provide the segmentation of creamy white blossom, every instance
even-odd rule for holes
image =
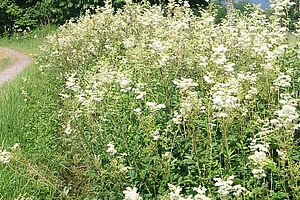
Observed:
[[[107,148],[106,152],[111,155],[115,155],[117,152],[116,148],[115,150],[115,145],[111,143],[109,143],[108,145],[107,143]]]
[[[146,102],[146,104],[150,109],[152,111],[156,111],[166,108],[165,104],[158,104],[154,102]]]
[[[130,188],[132,187],[127,187],[126,190],[123,191],[124,195],[125,195],[124,200],[142,200],[142,198],[137,191],[137,188],[136,187]]]
[[[176,86],[178,88],[184,91],[190,89],[190,88],[198,86],[197,82],[196,84],[192,79],[183,78],[182,76],[181,80],[174,80],[173,82]]]
[[[10,162],[11,158],[12,157],[10,152],[4,149],[5,150],[0,150],[0,162],[4,164],[6,164]]]

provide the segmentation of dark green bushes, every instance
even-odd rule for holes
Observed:
[[[98,6],[104,6],[104,0],[0,0],[0,36],[5,34],[10,35],[15,32],[21,32],[28,31],[41,25],[52,23],[57,24],[63,24],[67,20],[71,18],[75,18],[79,16],[83,13],[88,9],[92,9]],[[188,0],[194,9],[197,4],[202,5],[207,5],[206,0]],[[125,0],[113,0],[112,3],[114,8],[121,8],[125,4]],[[169,0],[148,0],[152,4],[167,3]],[[139,2],[142,0],[135,0],[132,2]]]

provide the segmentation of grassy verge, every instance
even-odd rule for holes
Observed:
[[[18,156],[17,160],[6,165],[0,165],[0,199],[13,199],[21,195],[40,197],[43,199],[52,199],[56,189],[51,182],[45,177],[51,177],[51,173],[48,169],[51,165],[52,171],[58,165],[57,158],[51,157],[56,155],[51,148],[55,142],[55,137],[49,134],[55,132],[56,124],[56,119],[52,118],[53,114],[56,110],[57,102],[52,101],[51,83],[54,80],[42,80],[37,65],[32,64],[27,68],[14,80],[0,88],[0,138],[2,149],[6,149],[16,143],[20,144],[21,149],[17,152]],[[23,36],[15,36],[11,38],[2,38],[0,41],[0,46],[5,47],[12,48],[31,55],[38,54],[39,50],[38,46],[43,42],[47,34],[53,31],[56,27],[45,27]],[[47,163],[41,167],[40,162]]]

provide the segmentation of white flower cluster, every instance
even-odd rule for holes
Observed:
[[[7,149],[1,150],[0,148],[0,163],[6,164],[10,162],[12,157],[12,153],[11,152],[6,150]],[[18,149],[19,148],[19,144],[18,143],[14,144],[11,148],[10,146],[11,151],[14,151]]]
[[[150,45],[149,44],[150,48],[154,51],[152,52],[163,52],[165,50],[165,46],[163,42],[159,39],[154,39]]]
[[[239,81],[235,78],[231,78],[227,83],[216,83],[213,87],[211,91],[212,91],[212,96],[213,108],[217,111],[217,115],[216,116],[222,117],[226,117],[227,113],[226,112],[236,108],[240,107],[240,99],[237,97],[239,85]]]
[[[213,79],[213,73],[211,72],[207,72],[207,75],[204,75],[203,78],[206,83],[211,84],[215,82]]]
[[[125,195],[124,200],[142,200],[142,198],[137,191],[137,188],[136,187],[130,188],[132,187],[127,187],[126,190],[123,191],[124,195]]]
[[[181,124],[183,120],[187,120],[190,114],[195,110],[196,111],[200,111],[201,109],[202,113],[205,109],[205,106],[201,106],[201,101],[198,97],[198,93],[194,91],[192,91],[193,87],[195,87],[199,85],[192,80],[193,79],[181,78],[181,80],[174,80],[173,82],[180,91],[181,96],[180,103],[180,107],[179,114],[176,110],[174,113],[174,118],[171,120],[176,124]]]
[[[151,136],[155,142],[156,141],[159,140],[161,138],[160,135],[160,130],[158,129],[154,131],[151,133]]]
[[[199,85],[192,80],[194,79],[189,79],[181,77],[181,80],[174,80],[173,82],[176,86],[178,88],[183,91],[185,91],[193,87],[195,87]]]
[[[286,14],[285,11],[286,13],[286,8],[288,8],[296,3],[290,0],[270,0],[271,4],[270,7],[275,11],[275,15],[281,16]]]
[[[132,37],[128,37],[130,38],[126,38],[123,42],[125,48],[128,49],[134,47],[135,43],[135,39]]]
[[[194,196],[194,198],[196,200],[211,200],[211,198],[207,197],[205,194],[207,190],[204,186],[199,185],[196,189],[196,187],[192,189],[198,193]]]
[[[169,190],[172,191],[169,194],[169,199],[172,200],[209,200],[212,198],[207,197],[205,194],[207,190],[204,186],[199,185],[199,187],[195,188],[192,189],[196,192],[198,193],[195,196],[191,195],[185,197],[181,194],[182,188],[180,186],[176,186],[168,183]]]
[[[66,88],[74,92],[74,96],[76,100],[82,107],[83,108],[89,112],[94,112],[95,108],[95,102],[99,102],[103,100],[104,97],[107,92],[107,88],[105,86],[114,82],[117,75],[117,73],[108,69],[102,69],[101,72],[97,72],[91,71],[85,75],[86,76],[82,78],[87,81],[85,81],[85,85],[80,85],[83,81],[79,79],[75,73],[68,74],[66,78],[67,79],[66,84]],[[64,97],[68,97],[69,99],[69,95],[63,94],[62,95]]]
[[[182,115],[180,115],[176,110],[174,113],[174,117],[172,119],[173,122],[178,125],[182,123]]]
[[[211,57],[212,62],[213,62],[218,65],[224,65],[227,61],[226,57],[226,53],[228,50],[228,49],[224,44],[220,44],[219,46],[213,48],[213,53]]]
[[[297,106],[297,101],[290,96],[290,94],[281,94],[281,98],[282,98],[279,102],[282,106],[280,110],[276,110],[274,113],[277,117],[276,119],[272,119],[270,122],[276,126],[276,128],[296,129],[298,129],[299,125],[297,124],[296,124],[299,118],[299,115],[296,108]]]
[[[11,153],[9,152],[5,149],[4,150],[0,150],[0,162],[6,164],[10,162],[11,158]]]
[[[131,90],[132,89],[131,84],[131,80],[127,79],[124,77],[124,78],[119,80],[119,84],[121,88],[121,89],[120,91],[125,93]]]
[[[247,100],[251,100],[252,99],[258,94],[257,85],[257,75],[259,75],[254,73],[248,72],[244,72],[246,73],[240,72],[237,75],[237,79],[239,80],[241,84],[245,84],[249,85],[249,89],[245,95],[245,99]],[[245,103],[247,103],[246,101]]]
[[[154,102],[146,102],[146,105],[149,107],[152,112],[160,110],[166,108],[165,104],[158,104]]]
[[[115,145],[111,143],[109,143],[108,145],[107,143],[107,148],[106,152],[111,155],[115,155],[117,152],[116,148],[115,150]]]
[[[145,90],[144,92],[144,84],[137,84],[137,87],[135,88],[133,88],[133,90],[137,96],[136,97],[137,100],[142,100],[147,93],[146,92]]]
[[[78,81],[78,78],[76,78],[76,73],[70,73],[72,74],[68,74],[66,78],[67,79],[66,83],[66,87],[71,90],[75,92],[79,91],[81,88],[78,83],[79,79]]]
[[[270,160],[268,156],[269,152],[269,145],[266,141],[268,137],[268,135],[272,132],[267,128],[262,128],[261,132],[257,133],[256,136],[258,138],[252,138],[250,143],[249,148],[252,154],[247,158],[251,161],[251,163],[254,167],[255,168],[251,171],[254,177],[259,179],[266,176],[264,169],[264,168],[268,163]]]
[[[274,80],[273,85],[276,87],[274,88],[286,87],[290,87],[291,85],[291,77],[288,75],[284,73],[280,73],[278,77],[276,77],[278,78]]]
[[[231,194],[237,197],[238,197],[242,194],[247,191],[245,187],[243,187],[240,185],[234,185],[233,187],[233,181],[235,177],[234,175],[227,177],[227,180],[223,180],[220,178],[214,178],[214,181],[216,181],[215,186],[218,187],[218,193],[219,193],[221,197],[229,197]]]
[[[189,115],[190,114],[191,114],[193,110],[204,112],[205,110],[205,106],[202,106],[201,101],[198,97],[198,93],[196,92],[189,91],[186,95],[182,97],[180,104],[180,112],[184,119],[187,119]]]

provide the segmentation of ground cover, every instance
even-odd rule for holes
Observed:
[[[0,92],[0,138],[2,147],[12,146],[18,143],[22,149],[22,158],[15,164],[16,170],[10,166],[0,165],[0,172],[1,181],[0,188],[0,199],[13,199],[19,196],[27,193],[36,196],[43,196],[43,199],[54,199],[51,195],[51,189],[40,180],[42,174],[33,159],[37,157],[46,160],[48,156],[44,157],[44,153],[50,150],[42,146],[43,143],[48,141],[46,137],[40,136],[39,131],[46,133],[46,126],[53,128],[51,119],[47,118],[50,114],[49,109],[51,106],[47,99],[49,96],[44,94],[50,89],[50,85],[45,86],[46,80],[41,81],[38,68],[33,63],[19,75],[15,80],[8,83],[1,87]],[[33,56],[39,52],[39,47],[45,39],[46,35],[55,29],[54,27],[45,27],[24,36],[17,35],[10,38],[0,38],[0,46],[12,48]],[[48,119],[41,124],[39,123],[43,117]],[[36,101],[29,101],[29,95],[31,95]],[[27,155],[33,158],[29,162],[26,157]]]

